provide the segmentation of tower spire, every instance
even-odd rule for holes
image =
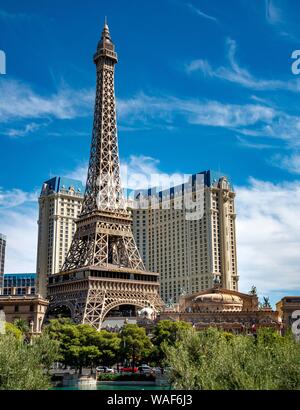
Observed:
[[[135,244],[131,228],[131,216],[125,205],[125,200],[121,186],[116,117],[116,107],[114,85],[114,67],[118,60],[108,30],[104,24],[103,34],[94,57],[97,79],[93,129],[87,180],[84,198],[75,236],[63,267],[63,271],[81,267],[82,265],[91,266],[106,265],[110,263],[134,269],[145,269],[144,265]],[[89,234],[86,234],[88,228]]]

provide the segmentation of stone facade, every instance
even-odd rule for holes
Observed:
[[[271,309],[259,309],[258,304],[258,299],[256,295],[250,295],[218,287],[214,287],[205,291],[199,292],[193,294],[180,296],[179,303],[161,313],[160,320],[168,319],[177,321],[181,320],[191,323],[197,329],[203,329],[211,326],[221,328],[235,333],[250,332],[262,327],[270,327],[279,331],[281,328],[281,324],[278,312]]]
[[[40,297],[32,295],[25,295],[23,296],[0,296],[0,310],[3,310],[5,314],[5,318],[6,322],[13,323],[17,319],[23,319],[28,323],[30,330],[32,334],[40,334],[46,310],[49,303],[48,301]]]

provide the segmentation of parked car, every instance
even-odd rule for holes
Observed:
[[[128,366],[126,367],[122,367],[120,368],[120,372],[125,372],[132,373],[132,369],[133,370],[135,374],[136,373],[138,372],[138,368],[136,367],[132,368],[132,366]]]
[[[138,367],[138,369],[139,373],[146,374],[151,374],[152,372],[152,368],[149,366],[144,364]]]
[[[115,373],[115,370],[106,366],[98,366],[96,369],[97,372],[102,373]]]

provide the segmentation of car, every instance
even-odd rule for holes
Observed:
[[[152,368],[149,366],[144,364],[138,367],[139,374],[140,373],[147,374],[151,374],[152,372]]]
[[[132,366],[128,366],[126,367],[122,367],[120,368],[120,372],[125,372],[132,373],[132,369],[134,373],[137,373],[138,372],[138,368],[136,367],[132,368]]]
[[[114,369],[110,368],[106,366],[98,366],[97,368],[96,366],[96,371],[100,373],[113,373],[115,372]]]

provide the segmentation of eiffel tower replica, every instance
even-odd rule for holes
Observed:
[[[135,242],[132,231],[132,217],[126,206],[120,180],[120,167],[118,149],[114,84],[114,68],[118,58],[110,35],[108,26],[105,20],[101,38],[94,56],[97,78],[93,129],[86,188],[81,213],[77,221],[77,228],[71,245],[60,273],[50,276],[48,283],[49,312],[55,315],[63,308],[67,308],[73,320],[77,323],[89,324],[100,330],[105,317],[110,310],[122,305],[133,305],[140,308],[149,307],[153,309],[154,314],[160,311],[163,305],[159,295],[159,274],[146,271]]]

